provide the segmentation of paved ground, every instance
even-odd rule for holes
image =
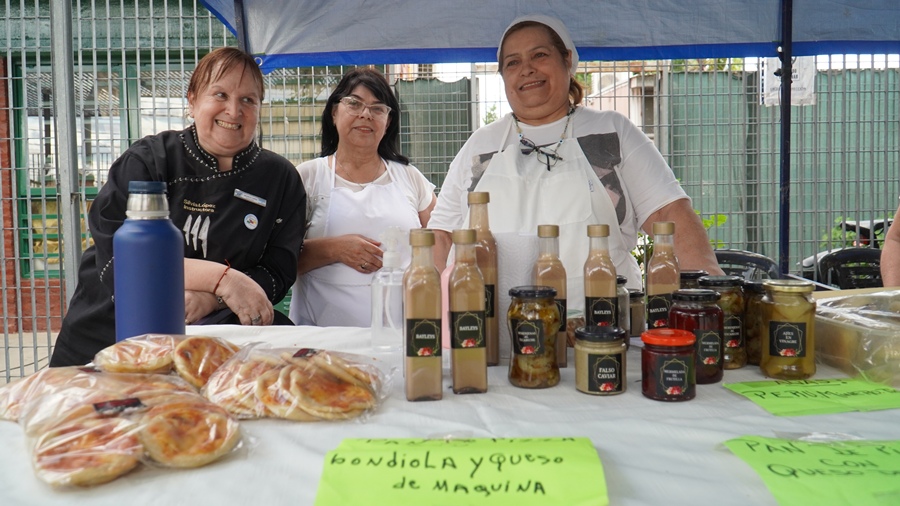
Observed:
[[[32,333],[6,333],[0,336],[0,344],[4,345],[0,351],[0,385],[30,374],[41,368],[46,367],[49,362],[49,353],[57,333],[37,332]]]

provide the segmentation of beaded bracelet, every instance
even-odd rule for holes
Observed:
[[[226,258],[225,261],[226,267],[219,279],[215,285],[213,292],[214,295],[216,295],[221,282],[224,278],[227,273],[230,269],[230,264]]]

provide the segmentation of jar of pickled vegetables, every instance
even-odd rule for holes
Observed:
[[[762,312],[762,300],[765,293],[765,289],[762,281],[748,280],[744,280],[743,285],[745,304],[743,324],[744,330],[744,338],[747,355],[747,363],[753,365],[759,365],[761,360],[762,332],[761,322]]]
[[[760,367],[763,374],[768,377],[792,380],[809,378],[816,373],[815,356],[814,320],[816,304],[811,294],[814,289],[813,283],[797,280],[778,280],[763,280],[766,292],[762,300],[762,353]]]
[[[640,290],[629,289],[630,309],[630,323],[629,327],[630,337],[640,338],[646,328],[646,306],[644,298],[644,292]]]
[[[507,314],[507,319],[511,343],[511,355],[507,379],[515,386],[525,388],[545,388],[557,385],[560,379],[559,368],[556,356],[556,342],[560,321],[559,310],[555,301],[556,290],[550,287],[533,285],[510,288],[509,293],[512,299]]]
[[[670,328],[685,330],[692,333],[696,340],[696,384],[709,384],[721,381],[724,369],[724,355],[722,338],[724,321],[723,312],[717,304],[720,295],[713,290],[699,289],[684,289],[675,291],[673,295],[673,304],[670,311],[668,324]]]
[[[720,295],[718,306],[722,309],[724,321],[723,330],[724,356],[724,369],[735,369],[743,367],[747,364],[743,325],[744,313],[744,297],[742,287],[742,278],[738,276],[703,276],[698,281],[701,288],[714,290]]]
[[[600,326],[579,327],[575,331],[576,338],[575,345],[575,366],[576,388],[581,392],[594,395],[611,395],[623,393],[626,388],[625,374],[626,368],[626,348],[625,341],[628,337],[626,331],[620,327]]]
[[[642,393],[645,397],[655,400],[673,402],[686,401],[694,398],[696,394],[694,349],[695,337],[693,333],[684,330],[668,328],[659,328],[646,330],[641,337],[643,344],[641,355],[642,383]]]

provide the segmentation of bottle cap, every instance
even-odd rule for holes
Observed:
[[[487,204],[490,200],[490,196],[489,192],[469,192],[467,197],[468,201],[468,204]]]
[[[466,245],[470,244],[474,244],[476,240],[476,231],[473,229],[458,229],[452,231],[452,242],[455,244]]]
[[[675,347],[682,346],[693,345],[696,340],[695,335],[689,331],[680,329],[662,328],[658,328],[645,331],[641,334],[641,340],[645,343],[653,345]]]
[[[640,300],[644,297],[644,293],[642,290],[634,289],[629,289],[629,295],[632,300],[636,299]]]
[[[587,233],[588,237],[609,237],[609,225],[605,224],[595,224],[593,225],[588,225],[587,229]]]
[[[714,290],[706,289],[680,289],[673,292],[672,299],[679,301],[704,302],[717,302],[720,298],[720,294]]]
[[[401,242],[405,232],[396,226],[392,226],[385,229],[381,234],[381,238],[383,253],[383,269],[397,269],[401,267],[401,253],[400,255]]]
[[[522,298],[551,298],[555,297],[557,293],[556,289],[548,286],[534,285],[528,285],[524,286],[511,287],[508,292],[511,297]]]
[[[538,237],[545,238],[555,238],[559,236],[559,225],[538,225],[537,231]]]
[[[720,276],[703,276],[698,279],[698,284],[702,287],[740,287],[742,284],[742,277],[730,275],[722,275]]]
[[[780,292],[802,293],[806,293],[814,291],[814,287],[813,283],[805,281],[797,280],[767,279],[762,282],[766,290]]]
[[[162,181],[130,181],[128,185],[128,190],[129,194],[165,194],[167,190],[167,183]]]
[[[697,280],[703,276],[707,276],[710,274],[704,270],[682,270],[680,273],[680,278],[682,281],[689,280]]]
[[[623,275],[617,275],[616,277],[617,281],[617,285],[625,285],[627,282],[627,277]]]
[[[652,227],[652,231],[654,235],[673,235],[675,230],[675,226],[674,222],[654,222]]]
[[[429,229],[414,229],[410,231],[409,238],[409,244],[412,246],[434,246],[435,242],[435,238],[433,230]]]
[[[591,325],[592,326],[577,327],[574,332],[576,339],[589,342],[613,342],[623,340],[626,335],[626,331],[620,327]]]

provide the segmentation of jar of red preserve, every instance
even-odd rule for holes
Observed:
[[[649,329],[641,334],[641,339],[644,344],[642,350],[642,393],[645,397],[655,400],[673,402],[686,401],[694,398],[696,393],[694,349],[695,337],[692,333],[684,330],[668,328]]]
[[[715,383],[722,380],[724,368],[724,348],[723,344],[724,322],[724,313],[717,303],[720,296],[716,291],[705,289],[684,289],[673,292],[673,304],[669,314],[669,327],[690,332],[695,336],[696,383],[701,384]]]

